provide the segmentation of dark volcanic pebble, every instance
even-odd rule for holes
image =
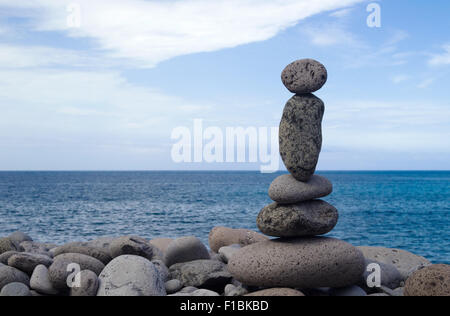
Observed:
[[[325,109],[324,104],[320,99],[310,93],[303,95],[296,95],[289,100],[285,107],[280,125],[279,134],[279,148],[282,159],[286,167],[295,179],[299,181],[306,182],[312,177],[316,169],[322,145],[322,129],[321,125]]]
[[[298,60],[288,65],[283,71],[281,77],[283,83],[290,92],[297,94],[311,93],[320,89],[327,81],[327,71],[324,65],[319,62],[312,59],[301,59],[303,60]]]
[[[338,212],[335,207],[322,200],[313,200],[291,205],[280,205],[276,203],[271,204],[262,209],[258,216],[257,221],[258,227],[264,234],[275,237],[298,237],[322,235],[331,231],[336,225],[338,221]]]

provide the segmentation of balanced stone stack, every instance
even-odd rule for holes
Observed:
[[[280,153],[289,174],[278,177],[270,186],[269,195],[275,202],[262,209],[257,219],[258,227],[264,234],[279,238],[254,244],[243,248],[231,258],[228,268],[234,277],[245,285],[267,288],[282,287],[301,289],[312,289],[325,287],[338,288],[354,285],[360,280],[365,268],[365,260],[361,252],[355,247],[345,242],[336,239],[317,236],[326,234],[334,228],[338,221],[338,212],[335,207],[320,199],[332,193],[332,183],[322,176],[314,175],[322,145],[322,120],[325,109],[323,101],[311,93],[323,87],[327,79],[327,70],[321,63],[310,59],[303,59],[288,65],[282,73],[282,81],[289,91],[296,94],[286,103],[279,131]]]
[[[289,91],[297,94],[287,102],[279,128],[280,152],[284,163],[290,174],[279,177],[270,186],[269,195],[275,202],[262,210],[257,219],[258,226],[261,231],[269,236],[282,237],[298,237],[322,235],[328,233],[336,226],[338,219],[338,211],[332,205],[317,199],[329,195],[332,191],[332,185],[330,181],[323,177],[314,174],[322,145],[322,119],[325,111],[324,102],[310,93],[320,89],[325,83],[327,79],[327,72],[324,66],[316,61],[308,59],[297,61],[287,66],[282,75],[282,81]]]

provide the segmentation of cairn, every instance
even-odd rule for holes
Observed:
[[[307,59],[294,62],[286,67],[282,74],[282,80],[288,90],[297,94],[287,102],[280,125],[279,133],[280,153],[284,163],[290,174],[279,177],[272,183],[269,189],[269,196],[276,202],[264,208],[260,213],[257,219],[258,227],[264,234],[275,237],[301,237],[321,235],[328,233],[335,227],[338,221],[338,211],[331,205],[324,201],[317,199],[329,195],[332,191],[332,185],[330,181],[323,177],[314,174],[322,145],[322,120],[325,109],[323,101],[311,93],[320,89],[325,83],[327,79],[327,72],[324,66],[316,61]]]
[[[266,235],[279,238],[254,244],[246,247],[234,255],[229,263],[229,270],[235,278],[244,284],[264,288],[285,287],[303,290],[325,287],[339,288],[353,285],[359,281],[364,270],[364,256],[353,246],[340,240],[320,236],[332,231],[338,221],[338,212],[336,208],[320,199],[330,194],[333,188],[331,182],[324,177],[314,174],[322,145],[322,120],[325,109],[323,101],[312,94],[323,86],[327,79],[327,69],[320,63],[311,59],[297,60],[286,67],[282,73],[282,80],[287,89],[295,94],[287,103],[284,109],[279,131],[280,154],[286,167],[290,174],[283,175],[274,180],[269,189],[269,195],[274,202],[262,209],[257,219],[258,228]]]

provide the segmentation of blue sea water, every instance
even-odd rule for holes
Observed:
[[[260,209],[271,202],[267,194],[268,186],[278,174],[261,174],[257,172],[0,172],[0,236],[5,236],[14,231],[19,230],[29,233],[36,241],[60,243],[87,240],[102,236],[139,235],[147,238],[195,235],[206,243],[210,229],[217,225],[239,228],[257,229],[255,221]],[[357,245],[381,246],[405,249],[426,257],[436,263],[450,263],[450,172],[318,172],[333,181],[335,191],[326,200],[336,206],[340,213],[339,224],[330,235]]]

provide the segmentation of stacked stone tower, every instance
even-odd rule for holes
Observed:
[[[320,89],[325,83],[327,79],[327,72],[325,66],[314,60],[306,59],[297,61],[287,66],[282,73],[282,80],[287,89],[296,94],[286,104],[280,126],[279,133],[280,153],[284,163],[290,174],[279,177],[271,184],[269,195],[275,202],[262,210],[258,217],[257,222],[259,229],[267,235],[277,237],[299,237],[321,235],[328,233],[336,226],[338,219],[338,212],[332,205],[317,199],[329,195],[332,191],[332,183],[325,178],[314,174],[317,165],[322,144],[322,120],[325,109],[324,102],[310,93]]]
[[[280,153],[289,174],[278,177],[270,186],[269,195],[275,202],[263,208],[257,218],[258,227],[264,234],[279,238],[272,240],[258,243],[245,247],[233,256],[229,264],[229,270],[236,279],[247,285],[266,288],[273,287],[286,287],[300,289],[311,289],[323,287],[337,288],[353,285],[359,281],[364,270],[364,258],[360,251],[348,243],[332,238],[318,237],[331,231],[338,223],[338,212],[335,207],[320,199],[332,193],[332,183],[324,177],[314,175],[322,145],[322,120],[325,109],[323,101],[311,93],[323,87],[327,79],[327,69],[320,63],[311,59],[297,60],[286,67],[282,73],[282,80],[287,89],[295,94],[285,106],[279,132]]]

